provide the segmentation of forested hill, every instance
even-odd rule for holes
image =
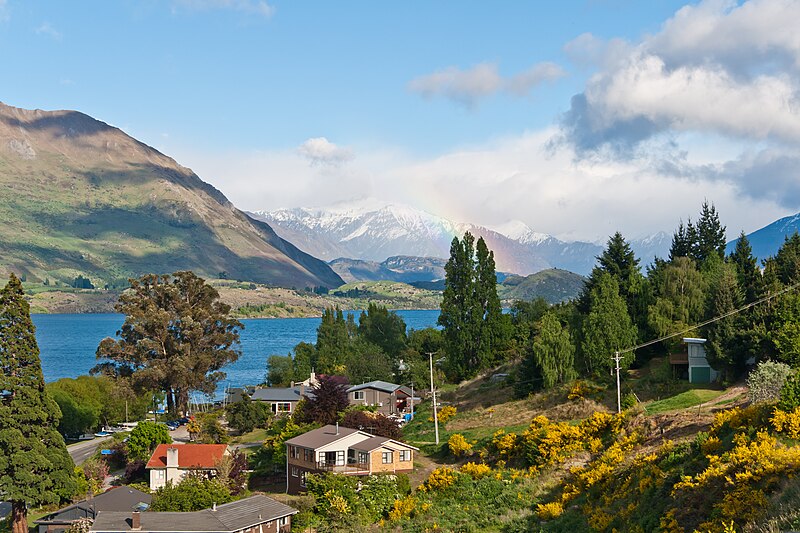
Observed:
[[[565,270],[557,269],[548,269],[525,277],[519,276],[508,276],[498,286],[498,295],[503,301],[524,300],[529,301],[540,297],[552,304],[567,301],[578,297],[584,287],[586,279],[582,276]]]
[[[90,278],[94,284],[120,285],[129,277],[151,272],[164,273],[187,269],[207,277],[219,277],[220,272],[231,278],[289,287],[340,286],[343,281],[325,263],[309,255],[277,236],[268,224],[253,220],[238,210],[219,191],[170,158],[109,125],[75,111],[24,110],[0,104],[0,271],[14,271],[33,280],[69,283],[78,275]]]

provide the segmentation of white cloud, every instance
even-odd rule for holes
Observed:
[[[800,17],[800,2],[781,0],[752,0],[741,5],[725,0],[708,0],[697,5],[684,7],[665,23],[660,32],[635,44],[605,43],[586,33],[564,47],[568,54],[578,61],[591,61],[601,68],[589,81],[583,93],[574,97],[572,107],[565,117],[566,134],[579,149],[595,149],[604,145],[617,146],[634,145],[657,134],[687,131],[702,131],[750,139],[800,143],[800,33],[796,30]]]
[[[263,0],[173,0],[173,5],[178,8],[201,11],[223,9],[227,9],[260,16],[267,18],[271,17],[275,13],[275,8],[267,2]]]
[[[306,159],[313,165],[338,165],[354,159],[355,155],[350,149],[337,146],[324,137],[317,137],[308,139],[298,147],[297,152]]]
[[[408,87],[410,91],[418,93],[427,98],[439,96],[452,100],[468,107],[472,107],[482,98],[497,92],[502,87],[502,79],[498,73],[496,65],[483,63],[466,70],[462,70],[455,67],[449,67],[431,74],[419,77],[409,82]]]
[[[481,63],[469,69],[463,70],[456,67],[449,67],[430,74],[416,78],[408,83],[408,89],[426,98],[443,97],[470,108],[474,107],[482,99],[504,90],[516,96],[527,96],[533,88],[547,81],[553,81],[567,75],[560,66],[550,62],[544,62],[536,65],[525,71],[506,79],[499,75],[497,65],[490,63]]]
[[[44,35],[56,40],[60,41],[63,37],[61,32],[54,28],[52,24],[48,22],[44,22],[34,31],[39,35]]]

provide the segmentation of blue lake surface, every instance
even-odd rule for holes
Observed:
[[[41,314],[32,316],[36,329],[36,336],[39,347],[44,377],[48,383],[65,377],[73,378],[85,374],[96,364],[95,352],[101,340],[106,337],[114,337],[124,321],[124,314]],[[218,387],[258,384],[264,381],[267,356],[274,354],[285,355],[291,353],[295,345],[303,341],[311,343],[316,342],[316,331],[320,323],[320,318],[289,318],[285,319],[242,319],[245,327],[240,336],[241,355],[238,361],[224,368],[228,379]],[[403,310],[397,312],[405,321],[409,330],[436,326],[439,310]],[[361,312],[356,312],[356,320]]]

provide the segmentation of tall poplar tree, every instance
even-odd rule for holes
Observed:
[[[459,380],[472,376],[495,361],[498,351],[503,349],[510,333],[510,320],[503,316],[496,290],[496,278],[493,252],[489,251],[481,237],[476,244],[474,238],[468,231],[460,241],[456,236],[451,243],[450,257],[445,267],[445,286],[438,323],[444,328],[444,344],[447,361],[447,371],[452,379]]]
[[[11,503],[11,533],[27,533],[27,511],[29,507],[56,503],[71,498],[77,488],[73,476],[74,464],[67,451],[62,437],[57,430],[61,414],[57,405],[46,393],[39,355],[28,303],[24,300],[21,282],[12,274],[8,283],[0,293],[0,498]]]
[[[599,278],[596,286],[592,289],[589,300],[590,311],[584,321],[581,347],[584,360],[588,372],[598,375],[612,367],[612,357],[615,351],[631,347],[636,343],[637,337],[636,327],[632,323],[624,300],[619,293],[617,282],[608,273],[602,273]],[[621,360],[621,367],[626,370],[633,361],[633,357],[629,355]]]

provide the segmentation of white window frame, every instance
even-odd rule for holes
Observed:
[[[278,413],[290,413],[292,409],[291,408],[291,402],[276,402],[274,403],[275,407],[275,412]]]
[[[280,527],[288,525],[288,517],[285,516],[278,519],[278,526]]]
[[[291,466],[291,473],[292,477],[299,477],[299,472],[298,468],[293,466],[292,468]]]
[[[383,451],[382,454],[382,464],[392,464],[393,462],[393,451]],[[387,458],[388,456],[388,460],[387,462]]]
[[[411,461],[411,451],[409,450],[400,450],[399,453],[399,461],[402,462],[406,462]]]
[[[365,400],[365,391],[361,390],[362,391],[354,391],[353,394],[353,400],[357,401],[361,401]]]

